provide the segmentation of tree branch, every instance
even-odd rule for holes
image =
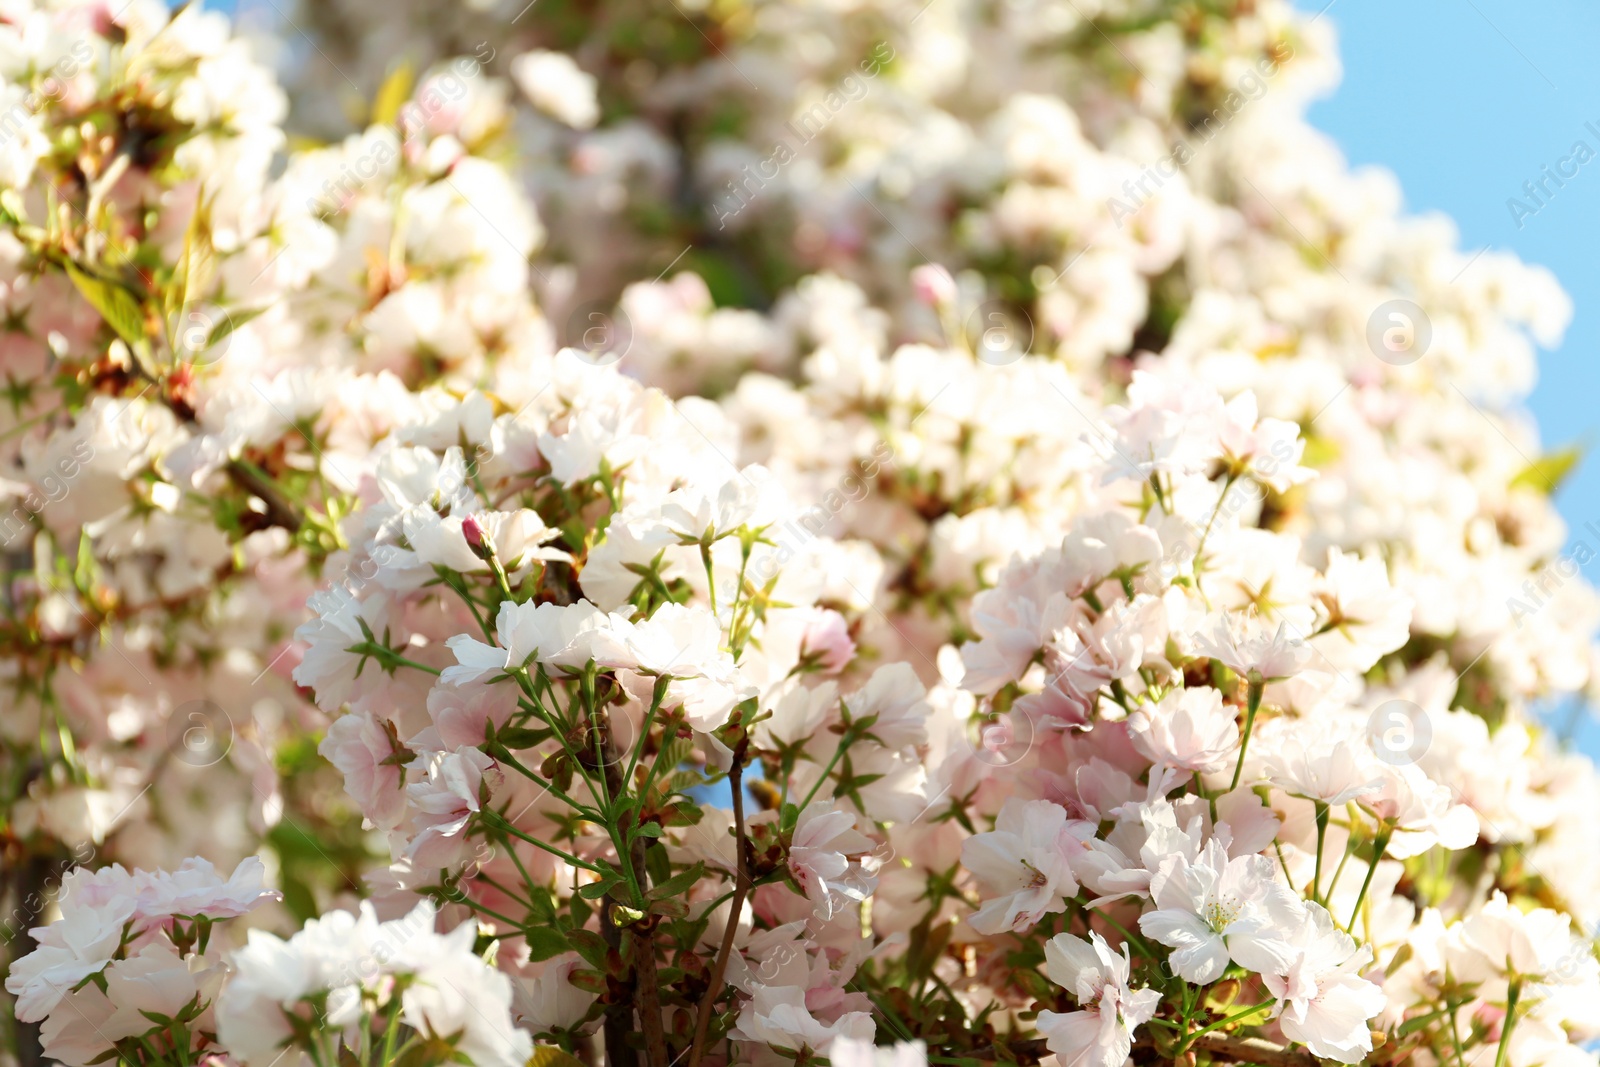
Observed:
[[[262,500],[266,506],[266,519],[272,525],[279,526],[293,533],[298,531],[302,521],[298,513],[277,488],[243,463],[234,462],[229,464],[226,469],[229,476],[240,488]]]
[[[731,787],[736,839],[735,891],[730,903],[729,915],[707,990],[699,1006],[688,1067],[699,1067],[715,1002],[720,996],[727,966],[743,905],[751,885],[745,865],[745,857],[747,841],[744,820],[742,788],[743,761],[741,752],[736,754],[729,776]]]
[[[1219,1034],[1207,1034],[1194,1039],[1192,1048],[1208,1051],[1214,1056],[1239,1062],[1260,1064],[1264,1067],[1318,1067],[1320,1061],[1314,1054],[1303,1049],[1281,1047],[1258,1038],[1233,1037]]]
[[[636,923],[628,929],[637,989],[639,996],[638,1012],[640,1027],[645,1039],[647,1067],[668,1067],[667,1050],[662,1022],[654,940],[655,917],[649,915],[642,922],[648,924],[648,929],[641,929],[641,923]],[[617,748],[606,709],[602,705],[594,713],[594,727],[601,730],[606,786],[613,803],[624,794],[627,786],[621,768],[622,753]],[[648,889],[648,877],[644,860],[647,838],[634,837],[626,856],[619,856],[619,861],[628,863],[639,886]],[[607,895],[603,925],[612,925],[611,898]],[[610,1061],[610,1042],[608,1036],[608,1065]]]
[[[1320,1059],[1305,1049],[1283,1047],[1258,1038],[1236,1037],[1213,1033],[1194,1038],[1190,1048],[1208,1051],[1215,1058],[1239,1063],[1258,1064],[1262,1067],[1320,1067]],[[1006,1043],[1003,1052],[992,1045],[980,1047],[964,1053],[956,1053],[957,1058],[991,1062],[1006,1060],[1024,1063],[1036,1063],[1050,1053],[1043,1038]],[[1147,1047],[1152,1043],[1146,1037],[1135,1044]]]

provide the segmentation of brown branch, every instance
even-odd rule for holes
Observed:
[[[271,481],[262,478],[246,464],[234,460],[226,465],[225,472],[237,486],[261,499],[266,507],[266,518],[269,524],[282,527],[292,534],[298,531],[302,523],[300,514]],[[168,389],[169,381],[144,365],[143,360],[135,356],[130,369],[136,376],[145,380],[154,388],[161,403],[178,419],[188,425],[194,426],[198,421],[193,409],[170,394]]]
[[[1279,1046],[1259,1038],[1236,1037],[1213,1033],[1199,1036],[1193,1040],[1191,1047],[1207,1051],[1215,1057],[1225,1058],[1237,1062],[1260,1064],[1264,1067],[1318,1067],[1320,1060],[1309,1051]]]
[[[731,787],[736,839],[735,891],[730,903],[729,915],[707,989],[698,1011],[688,1067],[698,1067],[704,1054],[704,1046],[714,1005],[720,994],[744,902],[751,885],[745,866],[746,838],[743,809],[742,780],[742,751],[736,754],[729,776]]]
[[[229,464],[226,469],[231,480],[242,489],[262,500],[266,506],[266,519],[270,525],[280,526],[292,534],[298,531],[302,521],[300,515],[277,488],[246,465],[235,462]]]
[[[608,1004],[604,1010],[603,1034],[607,1067],[636,1067],[637,1059],[635,1051],[628,1045],[627,1038],[631,1030],[633,1010],[630,1004],[623,1002]],[[622,938],[620,929],[613,920],[614,899],[607,893],[602,899],[600,928],[602,936],[609,947],[620,952]]]
[[[640,1002],[638,1012],[645,1041],[649,1067],[668,1067],[667,1047],[662,1021],[654,934],[659,916],[647,915],[645,919],[632,925],[630,929]],[[648,877],[645,867],[644,854],[647,838],[637,837],[631,842],[629,860],[641,888],[648,888]],[[614,762],[607,767],[608,778],[614,775],[620,783],[621,777]]]
[[[7,874],[7,880],[15,885],[16,907],[5,924],[12,955],[11,964],[30,950],[27,932],[38,924],[45,908],[47,891],[53,886],[58,888],[64,869],[53,870],[50,858],[37,853],[31,853]],[[38,1067],[47,1062],[42,1052],[41,1024],[15,1021],[11,1035],[16,1063],[21,1067]],[[6,902],[4,887],[0,885],[0,902]],[[36,777],[36,771],[29,770],[29,779]]]
[[[640,1027],[645,1040],[648,1067],[668,1067],[666,1040],[662,1020],[654,938],[656,916],[648,916],[632,925],[629,930],[636,989],[639,995],[638,1012]],[[607,711],[602,704],[594,713],[594,727],[601,731],[607,792],[613,801],[624,793],[627,784],[623,779],[620,763],[623,755],[616,746]],[[628,855],[619,857],[619,861],[628,863],[639,887],[648,888],[644,857],[648,839],[637,837],[631,842]],[[621,944],[613,920],[612,899],[608,893],[605,899],[602,923]],[[612,1012],[608,1007],[606,1019],[608,1067],[612,1062]],[[629,1005],[622,1005],[619,1020],[627,1020],[633,1012]],[[630,1065],[638,1061],[630,1047],[626,1059],[617,1062]]]
[[[640,923],[635,923],[633,929],[632,937],[640,1000],[638,1011],[645,1038],[648,1063],[652,1067],[668,1067],[667,1050],[662,1022],[653,934],[639,932]],[[644,921],[654,927],[653,916]]]
[[[1215,1032],[1194,1038],[1189,1048],[1207,1051],[1215,1058],[1239,1063],[1258,1064],[1262,1067],[1321,1067],[1318,1057],[1306,1050],[1283,1047],[1258,1038],[1234,1037]],[[1009,1061],[1034,1064],[1050,1053],[1046,1043],[1042,1038],[1005,1043],[1003,1051],[992,1044],[956,1054],[957,1058],[989,1062]],[[1141,1046],[1150,1047],[1151,1041],[1145,1038],[1136,1043]]]

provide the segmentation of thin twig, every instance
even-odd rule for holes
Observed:
[[[1258,1038],[1237,1037],[1214,1033],[1196,1036],[1189,1048],[1207,1051],[1215,1058],[1240,1063],[1258,1064],[1262,1067],[1320,1067],[1320,1062],[1315,1055],[1303,1049],[1286,1048]],[[991,1045],[960,1053],[959,1059],[992,1062],[1036,1063],[1050,1053],[1046,1042],[1040,1039],[1006,1043],[1003,1050]]]
[[[638,1016],[645,1043],[648,1067],[668,1067],[667,1047],[662,1021],[654,939],[655,920],[648,916],[629,928],[636,988],[639,995]],[[627,785],[620,766],[622,755],[618,750],[611,728],[608,712],[602,703],[594,712],[595,725],[601,732],[601,750],[605,764],[603,769],[607,790],[613,802],[624,795]],[[644,856],[648,839],[636,836],[630,843],[627,854],[619,857],[619,861],[627,864],[633,874],[635,883],[642,889],[648,887]],[[608,907],[602,920],[606,923],[612,922],[612,912]]]
[[[635,1050],[627,1044],[627,1038],[632,1028],[633,1009],[631,1003],[611,1003],[605,1008],[603,1030],[607,1067],[636,1067],[638,1060]],[[622,931],[616,924],[614,916],[615,900],[610,892],[602,896],[600,923],[602,936],[609,947],[621,953]],[[608,737],[601,736],[600,753],[603,760],[609,757],[611,749]],[[617,781],[607,781],[605,785],[608,799],[617,795]],[[603,778],[611,779],[614,768],[609,765],[600,768]],[[590,718],[589,729],[599,729],[599,714]],[[619,855],[619,862],[631,865],[632,855]],[[634,942],[636,960],[642,955],[637,951],[640,946]]]
[[[1319,1067],[1319,1060],[1315,1055],[1303,1049],[1293,1049],[1282,1047],[1258,1038],[1242,1038],[1216,1034],[1208,1034],[1195,1038],[1192,1047],[1210,1052],[1215,1057],[1220,1057],[1239,1062],[1259,1064],[1263,1067]]]
[[[729,915],[707,990],[699,1007],[688,1067],[699,1067],[702,1057],[714,1004],[720,994],[744,902],[750,887],[750,880],[745,868],[746,837],[744,819],[742,789],[742,752],[737,754],[729,773],[736,837],[735,891],[730,906]]]

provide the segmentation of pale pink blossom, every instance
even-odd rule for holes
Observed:
[[[1153,705],[1141,705],[1128,716],[1129,735],[1136,748],[1158,764],[1196,772],[1214,772],[1228,766],[1240,740],[1235,711],[1224,707],[1220,692],[1209,687],[1171,690]]]
[[[412,758],[409,750],[399,743],[392,724],[380,720],[368,710],[348,714],[334,721],[317,750],[344,775],[345,789],[365,817],[380,829],[392,829],[399,824],[406,811],[406,796],[403,765]]]
[[[831,609],[814,608],[808,611],[800,642],[802,660],[813,661],[824,674],[837,674],[845,668],[855,656],[856,646],[850,635],[847,621],[838,612]]]
[[[1267,681],[1291,678],[1312,663],[1313,651],[1302,640],[1291,634],[1286,623],[1280,623],[1275,630],[1270,630],[1253,617],[1236,613],[1225,613],[1216,617],[1209,630],[1196,634],[1196,651],[1201,655],[1216,659],[1242,676]]]
[[[1261,975],[1269,992],[1276,998],[1275,1013],[1286,1037],[1304,1043],[1315,1055],[1349,1064],[1359,1063],[1373,1047],[1368,1021],[1384,1009],[1386,1001],[1382,989],[1359,975],[1371,960],[1370,948],[1359,948],[1349,936],[1336,928],[1326,910],[1316,903],[1303,903],[1303,919],[1288,936],[1288,965]]]
[[[815,800],[799,813],[789,853],[789,870],[802,890],[812,900],[819,918],[828,919],[846,902],[859,902],[871,893],[876,881],[861,868],[858,858],[873,849],[873,842],[855,829],[856,816],[850,812],[835,809],[830,801]]]
[[[1051,980],[1069,991],[1081,1005],[1080,1011],[1061,1013],[1047,1010],[1039,1012],[1037,1025],[1051,1051],[1057,1055],[1065,1067],[1121,1067],[1128,1058],[1135,1030],[1153,1016],[1162,996],[1148,987],[1135,990],[1129,986],[1130,962],[1126,944],[1121,955],[1114,953],[1099,933],[1091,932],[1088,940],[1060,933],[1045,943],[1046,971]]]
[[[464,835],[468,821],[480,810],[480,795],[486,784],[491,788],[500,780],[500,772],[492,759],[476,748],[463,747],[451,752],[434,751],[421,754],[407,767],[417,778],[406,787],[407,798],[415,812],[413,819],[415,832],[406,853],[418,865],[429,868],[448,867],[463,859],[468,843]]]
[[[974,874],[983,889],[984,903],[968,920],[975,930],[988,934],[1027,931],[1047,913],[1065,910],[1065,899],[1076,895],[1079,886],[1071,868],[1071,857],[1084,849],[1083,840],[1093,835],[1092,824],[1069,822],[1064,808],[1045,800],[1025,802],[1014,797],[1006,802],[995,822],[995,830],[968,838],[962,845],[962,865]]]
[[[1192,863],[1181,854],[1166,858],[1151,879],[1150,892],[1156,909],[1139,917],[1139,928],[1145,935],[1174,950],[1169,958],[1173,970],[1187,981],[1203,985],[1219,979],[1230,961],[1258,973],[1286,964],[1289,950],[1286,939],[1299,923],[1298,898],[1276,878],[1272,860],[1258,855],[1229,858],[1221,843],[1214,837]]]

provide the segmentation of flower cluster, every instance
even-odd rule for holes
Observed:
[[[63,877],[58,900],[60,919],[30,932],[39,947],[15,962],[6,980],[19,1022],[42,1022],[44,1054],[69,1065],[85,1065],[115,1054],[137,1059],[145,1050],[183,1061],[216,1045],[216,1024],[211,1008],[226,968],[215,949],[207,951],[213,924],[245,914],[281,894],[262,888],[262,864],[253,858],[245,861],[224,881],[206,860],[190,859],[174,873],[124,870],[119,864],[93,872],[79,869]]]
[[[1572,310],[1551,277],[1501,254],[1463,255],[1447,225],[1404,217],[1391,179],[1350,169],[1302,117],[1335,68],[1326,24],[1271,2],[816,3],[693,6],[319,1],[285,12],[276,71],[217,13],[147,1],[23,0],[0,11],[0,546],[0,771],[0,867],[18,1062],[341,1067],[783,1065],[1244,1063],[1544,1067],[1591,1063],[1599,994],[1600,776],[1534,713],[1600,690],[1600,598],[1560,553],[1567,533],[1549,500],[1574,456],[1544,452],[1518,403]]]

